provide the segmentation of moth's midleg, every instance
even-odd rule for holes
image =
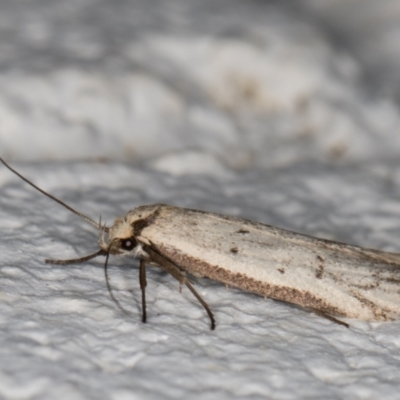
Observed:
[[[214,330],[215,328],[215,319],[213,314],[208,305],[204,300],[197,292],[185,276],[181,271],[179,267],[169,260],[157,252],[154,245],[150,246],[144,246],[144,250],[150,257],[150,262],[154,263],[164,270],[169,273],[182,284],[186,285],[188,288],[200,303],[206,311],[210,319],[211,325],[211,329]]]

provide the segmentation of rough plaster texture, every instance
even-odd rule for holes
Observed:
[[[368,25],[377,8],[371,1],[363,2],[363,18],[352,8],[359,0],[339,2],[303,0],[298,2],[184,1],[172,0],[167,2],[82,0],[69,2],[36,0],[26,2],[3,0],[0,5],[0,154],[36,183],[92,218],[109,222],[137,205],[160,202],[239,216],[322,237],[400,253],[399,237],[400,225],[400,115],[395,98],[386,87],[396,80],[396,51],[391,51],[388,26],[395,27],[395,1],[383,1],[372,31]],[[148,272],[148,324],[141,324],[137,262],[130,258],[113,258],[109,267],[114,294],[132,315],[122,314],[107,294],[101,258],[81,265],[53,266],[44,264],[44,258],[71,258],[97,250],[97,231],[21,182],[5,168],[0,168],[0,396],[5,399],[219,399],[245,398],[302,399],[398,399],[400,359],[399,322],[375,324],[349,320],[350,330],[292,306],[266,299],[201,278],[194,282],[215,313],[217,330],[210,332],[207,317],[188,291],[154,267]],[[384,38],[385,47],[373,45],[376,37]]]

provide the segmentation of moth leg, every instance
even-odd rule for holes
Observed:
[[[344,326],[348,328],[349,328],[349,325],[346,323],[342,321],[331,316],[323,311],[315,309],[311,309],[311,311],[315,313],[317,315],[325,318],[340,325]]]
[[[163,269],[172,275],[176,279],[177,279],[180,284],[181,285],[185,284],[188,288],[200,303],[203,307],[207,313],[210,319],[211,325],[211,330],[215,330],[215,319],[213,314],[208,305],[198,293],[189,281],[181,271],[175,265],[171,263],[171,265],[166,266],[166,264],[158,266]]]
[[[214,316],[208,305],[204,300],[193,287],[189,280],[185,276],[177,265],[157,252],[153,247],[146,246],[144,249],[145,252],[149,254],[150,258],[147,262],[153,263],[167,272],[171,275],[182,285],[186,285],[188,288],[200,303],[208,314],[211,324],[211,330],[214,330],[216,325]]]
[[[146,323],[147,319],[146,306],[146,296],[145,292],[147,284],[146,275],[146,262],[143,258],[141,261],[140,259],[139,274],[139,278],[140,286],[142,297],[142,323]]]
[[[192,293],[200,303],[206,311],[210,319],[211,323],[211,330],[215,330],[215,320],[213,314],[210,309],[208,305],[197,292],[193,287],[189,281],[185,280],[185,284]]]
[[[82,263],[90,260],[98,256],[106,256],[106,252],[102,249],[100,249],[100,250],[92,254],[78,258],[74,259],[61,260],[47,259],[45,261],[46,264],[59,265],[65,265]]]

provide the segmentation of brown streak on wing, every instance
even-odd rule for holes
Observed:
[[[367,306],[369,309],[373,310],[374,315],[376,320],[385,321],[391,320],[394,318],[390,318],[387,313],[390,313],[390,310],[386,310],[382,308],[377,307],[375,304],[363,296],[360,293],[353,290],[351,293],[356,298],[363,304]]]
[[[160,245],[157,248],[152,242],[151,246],[157,250],[161,254],[171,260],[182,269],[190,273],[197,273],[208,278],[258,294],[262,296],[299,305],[305,308],[321,310],[325,313],[344,317],[348,316],[345,312],[336,307],[304,290],[298,290],[294,288],[269,284],[258,281],[241,273],[234,273],[230,272],[225,269],[215,265],[211,265],[182,253],[175,251],[168,250]]]

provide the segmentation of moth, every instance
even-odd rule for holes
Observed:
[[[108,290],[113,300],[119,305],[112,293],[107,272],[109,255],[132,255],[140,259],[139,268],[139,277],[142,299],[142,321],[146,323],[146,266],[156,266],[171,274],[180,284],[188,288],[206,311],[210,320],[211,330],[215,329],[215,318],[208,305],[194,288],[188,276],[205,277],[269,298],[297,305],[337,323],[348,327],[347,323],[337,318],[349,318],[372,321],[386,321],[398,319],[400,315],[400,254],[367,249],[338,242],[316,238],[248,220],[201,211],[160,204],[144,205],[133,209],[123,217],[117,218],[111,227],[97,223],[41,189],[20,174],[0,158],[1,162],[10,170],[38,191],[52,199],[97,228],[100,236],[98,252],[77,259],[63,260],[45,260],[51,264],[63,264],[81,263],[99,256],[105,256],[104,270]]]

